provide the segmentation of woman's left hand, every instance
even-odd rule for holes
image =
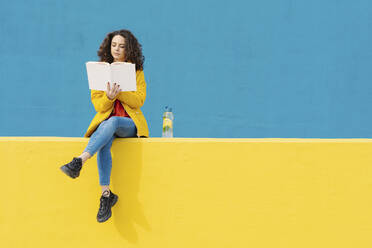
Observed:
[[[107,83],[107,88],[106,93],[107,97],[111,100],[115,99],[115,98],[120,92],[121,91],[120,86],[119,84],[114,83],[113,87],[110,87],[110,83],[108,81]]]

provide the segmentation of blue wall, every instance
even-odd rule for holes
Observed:
[[[0,109],[1,113],[0,136],[61,136],[82,137],[95,113],[90,97],[84,62],[97,59],[96,52],[102,40],[108,32],[123,28],[130,29],[141,42],[146,59],[144,72],[148,86],[148,96],[142,109],[148,121],[152,138],[161,136],[162,114],[165,105],[173,105],[175,116],[175,137],[316,137],[327,138],[372,137],[372,1],[320,0],[260,0],[202,1],[198,0],[180,1],[108,1],[69,1],[2,1],[0,8]]]

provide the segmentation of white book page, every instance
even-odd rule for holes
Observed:
[[[107,90],[107,84],[110,80],[110,64],[105,62],[92,62],[92,61],[86,63],[87,73],[89,85],[89,89],[105,91]]]
[[[111,64],[111,76],[112,82],[110,82],[110,84],[115,83],[119,84],[120,86],[121,91],[135,91],[137,90],[136,85],[136,77],[135,64],[123,62],[115,62]]]

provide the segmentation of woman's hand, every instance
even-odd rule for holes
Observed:
[[[120,94],[121,88],[120,90],[120,85],[119,85],[115,83],[114,84],[111,88],[110,85],[110,84],[111,83],[107,82],[107,87],[106,94],[109,99],[112,100],[118,95],[119,92]]]

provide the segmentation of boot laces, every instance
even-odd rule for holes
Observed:
[[[109,199],[110,201],[109,197],[107,197],[101,196],[100,203],[99,213],[101,214],[105,212],[109,205]]]
[[[81,169],[81,167],[82,167],[79,159],[78,158],[74,158],[72,162],[71,162],[69,167],[73,170],[77,171]]]

